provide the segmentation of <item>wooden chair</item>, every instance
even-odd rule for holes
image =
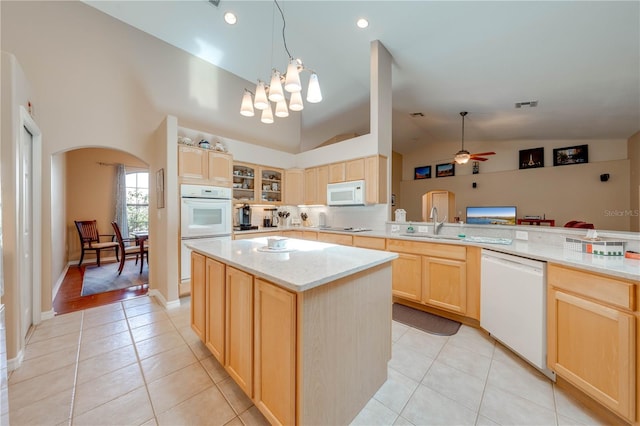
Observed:
[[[100,266],[100,256],[102,250],[115,250],[116,258],[119,261],[119,244],[114,241],[115,234],[99,234],[96,220],[89,220],[87,221],[74,221],[76,227],[79,235],[81,247],[81,257],[78,266],[81,266],[86,251],[94,251],[96,254],[96,259],[98,267]],[[99,237],[109,237],[111,241],[105,242],[101,242]]]
[[[114,230],[117,242],[122,253],[118,270],[118,275],[121,275],[127,257],[131,257],[135,255],[136,263],[137,264],[139,258],[141,257],[141,266],[140,273],[142,273],[142,265],[144,261],[145,254],[147,254],[148,248],[142,245],[133,245],[130,243],[135,242],[135,239],[124,239],[120,230],[119,225],[115,222],[111,222],[112,226]]]

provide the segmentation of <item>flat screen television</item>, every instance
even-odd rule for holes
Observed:
[[[468,224],[483,224],[506,225],[516,225],[516,206],[480,206],[478,207],[466,207],[466,220]]]

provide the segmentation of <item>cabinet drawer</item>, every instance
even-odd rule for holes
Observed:
[[[361,236],[353,236],[353,246],[357,247],[374,249],[381,250],[385,250],[386,242],[384,238],[371,237]]]
[[[628,310],[633,311],[637,309],[636,305],[635,294],[637,287],[635,283],[631,281],[626,281],[588,272],[584,272],[559,266],[554,264],[549,264],[547,274],[547,280],[549,285],[591,298],[608,304]]]
[[[345,245],[351,246],[353,239],[351,235],[341,234],[336,234],[320,232],[318,234],[318,241],[336,244]]]
[[[390,239],[387,242],[387,250],[395,252],[400,252],[425,255],[429,256],[445,258],[449,259],[466,260],[466,247],[454,245],[433,243]]]

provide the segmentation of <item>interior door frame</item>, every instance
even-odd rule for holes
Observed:
[[[31,163],[31,180],[32,186],[31,190],[32,198],[31,214],[32,258],[32,324],[39,324],[41,320],[41,301],[42,285],[41,281],[42,237],[42,136],[41,130],[31,116],[24,107],[20,105],[19,116],[19,124],[17,157],[18,165],[17,169],[18,189],[22,184],[22,157],[24,144],[30,142],[24,139],[23,126],[31,135]],[[23,229],[22,222],[22,202],[18,190],[17,197],[19,229]],[[22,286],[22,260],[19,262],[18,283]],[[18,253],[23,253],[23,245],[22,238],[18,238],[17,245]],[[22,321],[22,314],[19,319]],[[22,307],[22,301],[19,306]],[[22,330],[22,324],[19,329]]]

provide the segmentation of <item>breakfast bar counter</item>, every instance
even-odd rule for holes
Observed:
[[[288,238],[285,248],[269,249],[266,237],[248,240],[196,242],[187,245],[192,249],[191,318],[192,328],[229,374],[272,424],[349,424],[387,379],[387,364],[391,357],[392,260],[399,256],[395,253]]]

